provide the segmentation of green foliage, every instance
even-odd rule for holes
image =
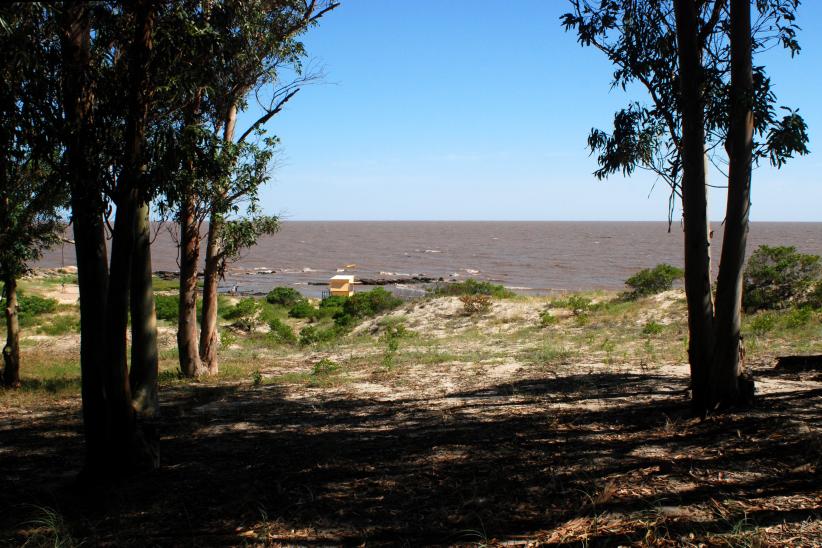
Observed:
[[[179,313],[179,295],[170,295],[154,294],[156,316],[158,320],[163,320],[175,323],[178,321]],[[202,311],[202,299],[197,299],[196,305],[197,315],[199,317]]]
[[[299,301],[304,299],[300,292],[290,287],[276,287],[266,295],[266,301],[269,303],[289,307],[293,305]]]
[[[614,174],[629,176],[638,169],[651,171],[670,187],[669,214],[671,220],[682,180],[680,90],[675,12],[670,2],[637,2],[633,0],[610,0],[598,2],[570,0],[570,10],[560,18],[565,31],[575,31],[579,44],[600,49],[614,67],[611,86],[624,89],[639,84],[648,91],[649,104],[634,102],[614,114],[612,130],[591,129],[587,145],[597,160],[596,178],[602,179]],[[697,25],[706,40],[700,40],[697,54],[703,62],[700,72],[704,106],[705,139],[704,148],[722,156],[728,132],[730,96],[729,10],[697,9]],[[795,110],[786,109],[787,115],[779,116],[776,109],[777,99],[764,66],[753,66],[754,89],[751,106],[755,123],[753,154],[755,164],[766,158],[777,168],[795,154],[808,154],[805,122]],[[759,0],[753,3],[755,23],[752,38],[754,60],[763,52],[782,45],[793,57],[798,51],[796,13],[798,0]]]
[[[558,318],[550,313],[552,312],[546,310],[541,313],[540,318],[540,323],[541,327],[547,327],[558,323]]]
[[[286,344],[292,344],[296,343],[298,339],[293,330],[290,326],[277,318],[273,318],[267,322],[271,330],[271,337],[275,339],[278,342]]]
[[[80,327],[79,317],[73,315],[60,314],[51,317],[48,323],[41,325],[38,330],[41,333],[52,336],[58,336],[73,333],[79,333]]]
[[[483,314],[490,310],[491,306],[491,301],[489,296],[481,294],[473,294],[469,295],[463,295],[458,298],[463,304],[463,313],[468,316]]]
[[[307,300],[303,299],[295,303],[289,310],[288,315],[293,318],[302,319],[313,319],[317,317],[318,313],[318,309],[311,305],[311,303]]]
[[[382,365],[387,369],[391,369],[394,364],[394,358],[399,348],[400,340],[410,336],[410,332],[406,328],[402,320],[395,318],[386,318],[386,321],[381,322],[381,327],[384,329],[380,339],[385,343],[386,349],[382,359]]]
[[[571,295],[564,299],[556,300],[551,303],[551,306],[558,308],[564,308],[570,310],[574,316],[582,316],[592,309],[593,304],[591,299],[580,295]]]
[[[656,321],[650,320],[643,326],[642,334],[651,336],[660,334],[664,330],[664,326]]]
[[[54,299],[41,297],[42,296],[23,294],[18,291],[18,312],[21,322],[33,317],[54,312],[58,306],[58,301]]]
[[[485,295],[497,298],[509,298],[515,296],[515,293],[501,285],[495,284],[485,281],[479,281],[472,279],[464,280],[466,281],[445,284],[437,286],[434,290],[434,294],[438,295],[447,296],[478,295]]]
[[[811,309],[806,307],[790,310],[784,319],[784,324],[787,329],[795,329],[800,328],[810,323],[813,317],[813,313]]]
[[[759,310],[788,308],[793,305],[812,304],[818,297],[822,267],[819,256],[798,253],[794,246],[772,246],[762,245],[751,255],[744,273],[743,307],[748,312]]]
[[[383,288],[379,287],[369,291],[356,293],[347,299],[343,306],[343,313],[355,318],[360,318],[374,316],[394,309],[400,306],[403,302],[402,300]]]
[[[628,299],[636,299],[640,297],[659,293],[671,289],[675,280],[682,278],[685,275],[683,270],[668,264],[663,263],[658,265],[651,269],[643,269],[627,279],[624,283],[633,290],[625,296]]]
[[[259,370],[254,370],[251,375],[252,382],[253,386],[257,387],[262,385],[264,380],[262,374]]]
[[[300,330],[299,341],[300,345],[305,346],[318,343],[331,341],[345,333],[345,330],[335,325],[327,328],[322,328],[317,326],[309,325]]]
[[[224,319],[231,320],[250,319],[254,318],[260,310],[261,307],[259,302],[254,297],[247,297],[240,300],[232,306],[225,308],[221,314]]]
[[[154,294],[155,302],[156,316],[158,320],[163,320],[172,322],[176,322],[178,320],[179,308],[179,295],[164,295]]]
[[[327,376],[337,372],[340,367],[338,363],[328,358],[323,358],[314,364],[312,371],[312,375],[319,377]]]
[[[748,326],[751,332],[757,335],[763,335],[773,330],[776,326],[777,320],[776,316],[772,313],[765,312],[757,315],[750,319]]]

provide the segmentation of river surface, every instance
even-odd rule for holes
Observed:
[[[624,280],[638,270],[664,262],[679,266],[683,265],[683,237],[680,224],[674,224],[669,233],[667,222],[458,222],[286,221],[277,235],[265,238],[229,268],[220,290],[235,289],[243,293],[266,292],[275,285],[290,285],[309,295],[319,295],[329,277],[339,273],[352,274],[358,278],[380,278],[390,280],[418,275],[447,280],[474,278],[499,283],[522,293],[549,293],[559,291],[594,289],[622,289]],[[760,245],[794,245],[802,252],[822,255],[822,223],[751,223],[748,253]],[[159,231],[152,247],[154,271],[178,271],[176,241],[164,226]],[[73,245],[65,245],[49,251],[38,265],[45,267],[75,265]],[[718,262],[723,228],[716,222],[712,250],[714,265]]]

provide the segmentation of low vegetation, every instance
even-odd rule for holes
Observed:
[[[762,245],[751,255],[744,274],[743,308],[748,312],[754,312],[758,310],[771,310],[805,306],[822,307],[822,263],[819,256],[799,253],[794,246],[773,246]]]
[[[662,263],[651,269],[643,269],[627,279],[624,283],[632,290],[623,296],[627,299],[636,299],[641,297],[659,293],[672,289],[674,281],[680,279],[685,275],[683,270],[666,263]]]

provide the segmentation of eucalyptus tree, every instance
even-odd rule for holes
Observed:
[[[618,172],[628,176],[638,169],[648,170],[670,186],[669,221],[679,197],[682,201],[689,331],[689,356],[694,410],[701,414],[718,406],[736,403],[752,392],[752,381],[744,380],[740,387],[739,305],[750,199],[751,165],[766,159],[778,167],[795,154],[806,154],[806,125],[798,112],[788,109],[782,117],[777,114],[775,97],[764,66],[752,66],[752,55],[782,44],[793,56],[800,51],[795,20],[799,0],[758,0],[755,4],[756,20],[751,24],[750,1],[704,0],[617,0],[592,4],[584,0],[571,0],[571,11],[561,18],[566,30],[576,30],[580,44],[598,48],[615,66],[612,85],[624,88],[637,84],[646,89],[650,103],[632,103],[615,114],[612,131],[592,130],[587,142],[599,165],[594,175],[601,179]],[[706,158],[721,170],[726,163],[730,166],[724,242],[714,305],[710,263],[710,228],[708,224]]]
[[[177,340],[181,372],[188,377],[217,373],[216,343],[217,287],[227,262],[236,258],[242,249],[253,246],[261,235],[274,233],[279,225],[277,219],[259,213],[258,189],[268,180],[276,139],[265,137],[265,126],[312,76],[301,74],[301,60],[306,52],[296,37],[337,6],[336,2],[312,0],[225,0],[216,2],[189,2],[182,10],[183,29],[194,28],[198,31],[179,48],[171,38],[167,42],[172,56],[183,47],[193,51],[196,59],[187,58],[177,71],[181,94],[191,97],[187,108],[166,119],[177,121],[166,125],[162,133],[165,151],[158,165],[164,166],[164,180],[171,182],[164,191],[162,208],[173,216],[179,225],[180,298]],[[202,223],[209,219],[204,278],[202,328],[197,345],[196,299]],[[268,96],[261,116],[236,138],[237,113],[248,106],[248,96],[253,93],[255,97]],[[280,71],[285,67],[298,76],[284,84],[281,80]],[[198,42],[211,48],[195,46]]]
[[[0,193],[0,278],[3,284],[7,338],[3,350],[4,366],[2,381],[8,387],[19,387],[20,352],[19,347],[19,323],[17,313],[17,279],[28,271],[28,265],[41,255],[42,250],[57,242],[63,225],[60,213],[67,200],[65,188],[56,177],[60,146],[59,135],[60,117],[58,96],[59,88],[55,85],[60,44],[54,38],[53,23],[47,10],[38,4],[15,5],[3,4],[0,8],[0,48],[3,58],[0,64]]]

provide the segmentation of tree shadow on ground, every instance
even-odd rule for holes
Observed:
[[[1,540],[21,542],[21,523],[44,507],[57,509],[71,534],[92,544],[135,545],[218,545],[266,542],[308,544],[465,544],[503,539],[536,539],[547,543],[588,542],[605,545],[677,538],[690,532],[742,534],[751,526],[819,524],[822,405],[822,390],[813,388],[761,397],[754,408],[701,420],[689,419],[683,379],[658,374],[598,373],[538,378],[449,394],[443,398],[352,399],[331,393],[295,397],[278,387],[196,386],[167,391],[159,425],[162,435],[162,468],[156,473],[129,479],[104,491],[84,495],[69,487],[69,472],[79,468],[83,451],[76,408],[56,409],[32,421],[21,417],[0,429],[3,442],[0,505],[10,509],[0,517]]]

